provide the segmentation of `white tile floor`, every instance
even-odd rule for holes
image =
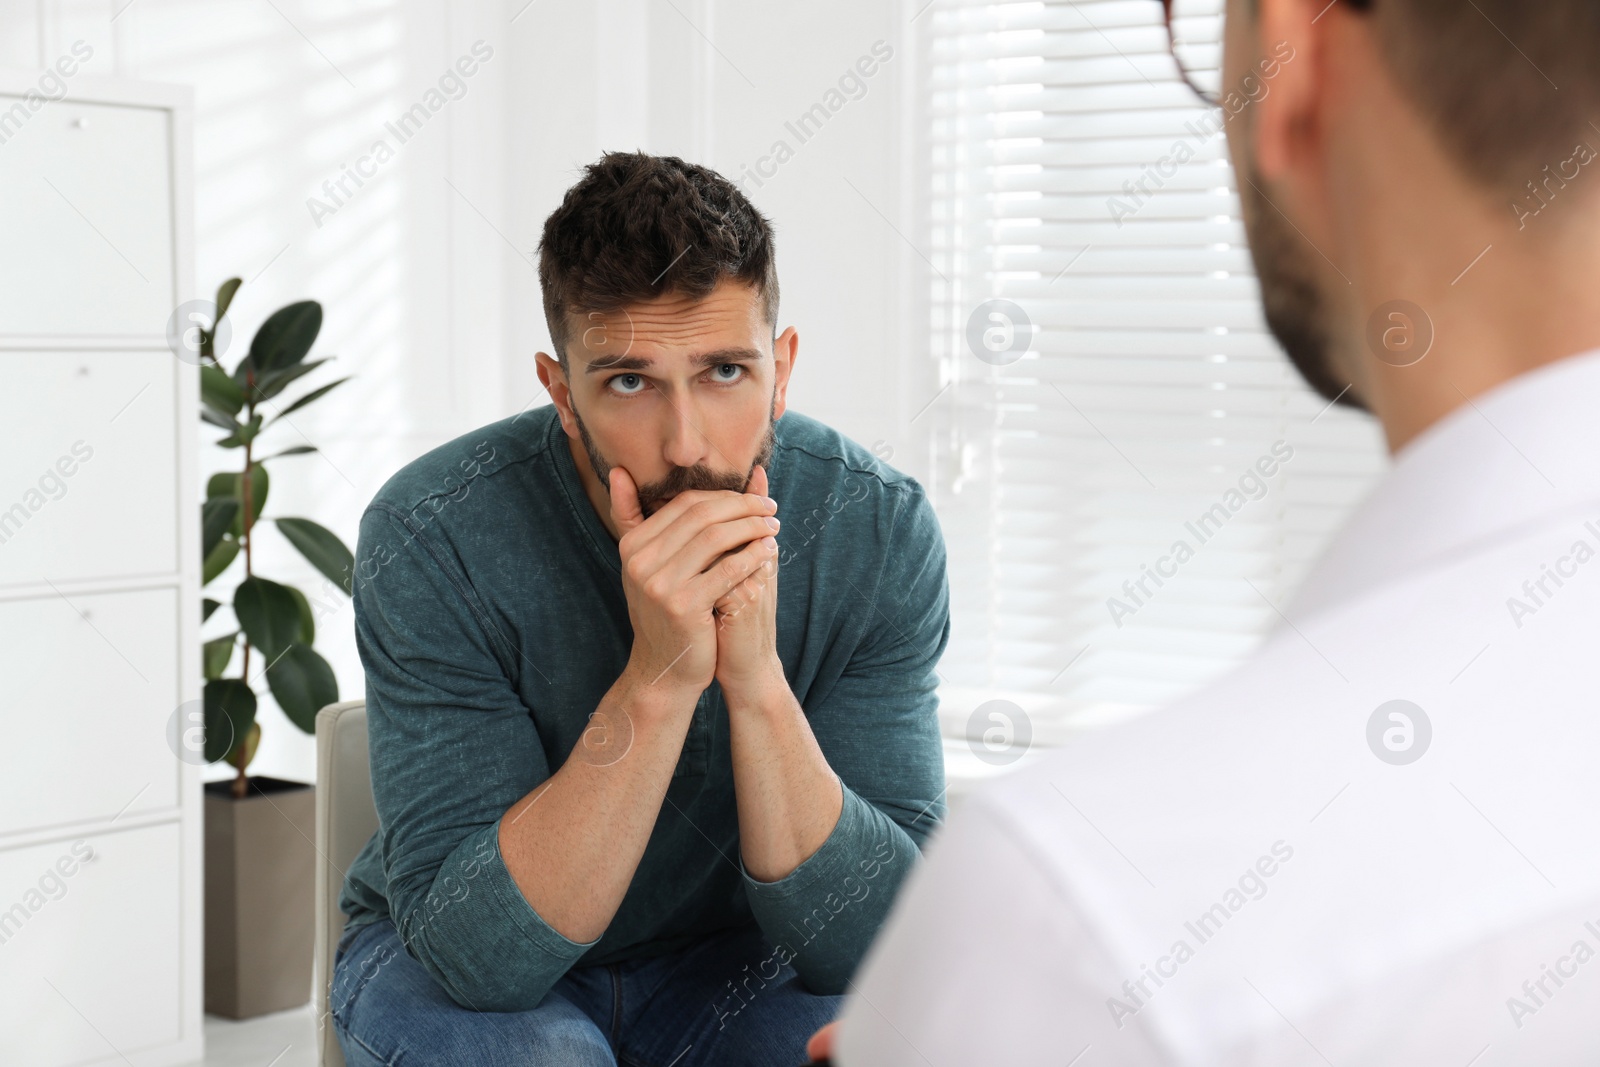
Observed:
[[[307,1004],[299,1008],[242,1021],[236,1021],[212,1015],[204,1016],[205,1056],[187,1067],[316,1067],[315,1022],[311,1006]]]

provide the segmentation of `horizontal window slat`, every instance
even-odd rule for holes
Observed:
[[[1369,418],[1329,404],[1305,386],[1266,330],[1218,114],[1199,107],[1175,73],[1157,6],[1144,0],[995,4],[943,0],[921,21],[925,216],[913,242],[929,261],[925,348],[940,370],[918,421],[934,460],[929,485],[948,542],[953,631],[944,663],[941,720],[951,738],[964,738],[972,710],[987,699],[1013,699],[1027,710],[1037,743],[1050,744],[1181,696],[1247,655],[1339,524],[1387,465],[1381,435]],[[983,313],[994,298],[1019,305],[1031,325],[1024,350],[1002,364],[979,359],[968,338],[969,323],[1005,327]],[[1177,28],[1193,55],[1216,63],[1221,0]],[[1155,585],[1147,571],[1181,542],[1193,550],[1172,576]],[[1257,467],[1279,441],[1293,447],[1293,457]],[[1133,614],[1118,618],[1110,601],[1135,599]]]

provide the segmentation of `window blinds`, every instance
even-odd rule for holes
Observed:
[[[931,493],[948,541],[953,635],[942,665],[941,712],[954,776],[967,753],[1011,744],[1055,745],[1073,732],[1165,704],[1224,672],[1252,649],[1306,569],[1386,463],[1380,431],[1366,416],[1329,406],[1302,383],[1264,326],[1218,112],[1202,107],[1176,75],[1155,0],[987,4],[940,0],[919,17],[926,228],[921,243],[931,264],[926,342],[942,386],[911,422],[931,450]],[[1189,51],[1218,63],[1221,0],[1178,27]]]

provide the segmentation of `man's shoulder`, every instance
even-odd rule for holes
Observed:
[[[779,519],[785,523],[779,539],[781,566],[808,559],[812,567],[879,570],[889,558],[908,564],[911,558],[943,562],[944,548],[942,531],[924,487],[913,477],[888,463],[894,449],[879,440],[870,449],[816,419],[789,410],[778,423],[772,468],[772,494],[779,503]]]
[[[848,492],[849,499],[861,500],[870,496],[895,508],[903,506],[903,498],[925,499],[925,490],[915,478],[889,464],[895,449],[883,440],[875,441],[870,449],[817,419],[789,409],[776,424],[774,479],[787,478],[803,496]]]
[[[1600,684],[1591,646],[1600,588],[1571,583],[1539,611],[1539,641],[1527,641],[1507,616],[1503,597],[1561,547],[1564,531],[1554,528],[1374,588],[1282,625],[1235,671],[1173,705],[1068,742],[965,798],[966,818],[1016,838],[1029,855],[1032,876],[1047,880],[1124,959],[1180,938],[1200,952],[1181,985],[1157,994],[1155,1012],[1189,1026],[1220,1004],[1244,1005],[1254,994],[1237,984],[1240,962],[1262,953],[1307,964],[1304,993],[1323,1004],[1342,1005],[1419,965],[1457,959],[1486,963],[1489,944],[1535,921],[1552,883],[1566,900],[1600,900],[1600,858],[1565,844],[1585,833],[1583,817],[1600,803],[1591,755],[1600,741],[1591,695]],[[1003,884],[1019,872],[998,870],[973,875]],[[1486,820],[1515,829],[1515,851]],[[1493,976],[1514,990],[1523,978],[1504,972]],[[1366,1023],[1378,1026],[1378,1008],[1364,1005]],[[1204,947],[1221,924],[1228,936]]]
[[[1536,620],[1507,609],[1507,594],[1519,594],[1526,575],[1538,575],[1570,545],[1579,519],[1541,522],[1512,539],[1495,542],[1305,612],[1281,616],[1256,649],[1227,673],[1171,704],[1077,736],[997,782],[991,798],[1000,809],[1044,811],[1061,798],[1049,783],[1071,778],[1079,788],[1133,793],[1130,810],[1160,805],[1167,819],[1213,820],[1200,801],[1252,812],[1267,795],[1313,799],[1319,784],[1384,762],[1368,730],[1370,717],[1387,701],[1403,699],[1420,706],[1431,720],[1450,720],[1455,757],[1497,758],[1506,715],[1515,712],[1530,732],[1536,719],[1546,731],[1530,733],[1555,752],[1566,729],[1595,729],[1582,697],[1600,686],[1600,661],[1579,651],[1592,644],[1593,618],[1600,614],[1600,585],[1570,581],[1542,603]],[[1242,774],[1256,783],[1245,796],[1234,785]],[[1538,640],[1527,640],[1524,631],[1538,624]],[[1102,707],[1085,718],[1106,718]],[[1063,823],[1074,825],[1070,806]]]
[[[383,484],[368,509],[409,517],[421,509],[440,512],[444,502],[461,503],[476,494],[481,500],[484,487],[492,485],[496,476],[541,455],[549,446],[549,425],[556,411],[552,405],[519,413],[478,428],[435,447],[405,464]]]

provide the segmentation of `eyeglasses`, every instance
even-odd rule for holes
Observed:
[[[1213,78],[1220,78],[1223,4],[1215,0],[1162,0],[1163,12],[1169,52],[1182,79],[1208,107],[1220,106],[1222,94],[1208,85]],[[1214,26],[1215,33],[1205,32]]]
[[[1208,107],[1221,106],[1222,92],[1209,86],[1212,80],[1220,82],[1221,54],[1226,0],[1162,0],[1168,47],[1181,78]],[[1374,0],[1345,0],[1349,9],[1366,14],[1372,11]]]

